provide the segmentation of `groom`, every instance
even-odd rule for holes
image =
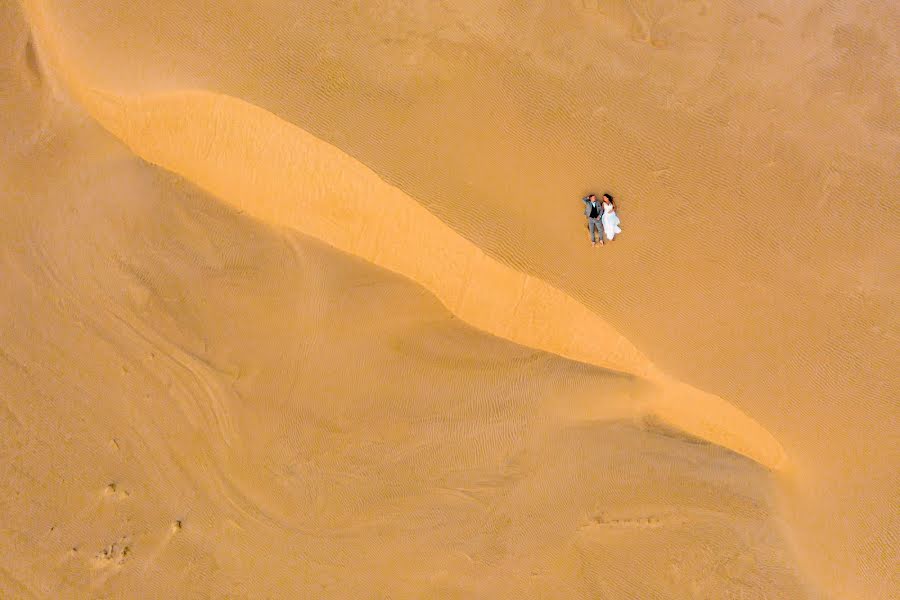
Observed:
[[[592,246],[596,247],[598,240],[600,245],[603,245],[603,234],[601,226],[601,222],[602,208],[594,193],[582,199],[585,206],[584,214],[587,218],[590,239]]]

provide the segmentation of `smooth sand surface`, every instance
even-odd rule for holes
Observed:
[[[898,590],[897,355],[898,171],[896,10],[887,3],[793,7],[693,3],[380,5],[201,4],[29,1],[3,3],[2,68],[3,302],[1,397],[0,591],[4,597],[329,597],[891,598]],[[602,250],[589,247],[578,197],[596,184],[618,195],[625,234]]]

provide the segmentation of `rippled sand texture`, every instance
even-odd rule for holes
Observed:
[[[888,3],[771,6],[767,3],[440,3],[199,3],[2,1],[0,93],[3,277],[0,371],[0,593],[4,597],[509,597],[890,598],[898,591],[896,312],[898,124],[896,10]],[[602,250],[587,246],[579,195],[597,185],[618,196],[626,235]]]

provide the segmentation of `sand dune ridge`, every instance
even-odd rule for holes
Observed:
[[[131,595],[147,587],[203,597],[354,597],[372,589],[392,597],[615,597],[891,598],[896,588],[896,364],[898,230],[895,5],[876,2],[573,3],[452,0],[446,3],[214,3],[12,0],[0,4],[0,121],[8,142],[0,149],[4,298],[0,374],[1,596]],[[602,250],[586,245],[579,197],[588,191],[611,191],[619,200],[626,234]],[[360,361],[348,378],[347,356]]]
[[[249,214],[271,223],[289,226],[408,277],[432,291],[457,317],[496,336],[586,363],[643,377],[657,384],[660,392],[647,404],[646,412],[693,436],[727,447],[773,469],[784,467],[786,456],[780,444],[757,422],[722,399],[667,377],[609,324],[574,299],[540,279],[502,265],[432,215],[415,200],[381,180],[374,172],[337,148],[258,107],[238,99],[202,91],[189,91],[149,96],[136,96],[96,89],[81,79],[52,41],[52,30],[35,3],[31,5],[41,44],[72,93],[98,121],[144,159],[175,172]]]

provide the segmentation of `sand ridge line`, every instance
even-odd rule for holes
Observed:
[[[474,327],[510,341],[589,364],[645,378],[658,386],[660,393],[645,406],[647,412],[692,435],[730,449],[774,470],[783,467],[786,459],[782,446],[757,422],[721,398],[673,380],[658,370],[639,350],[598,315],[547,282],[500,263],[433,215],[414,199],[382,180],[376,173],[346,153],[260,107],[232,97],[201,91],[184,91],[140,97],[96,88],[83,82],[54,41],[53,28],[38,2],[25,2],[35,37],[70,92],[98,122],[145,160],[176,173],[233,206],[271,224],[290,227],[317,238],[341,250],[408,277],[435,295],[453,314]]]

